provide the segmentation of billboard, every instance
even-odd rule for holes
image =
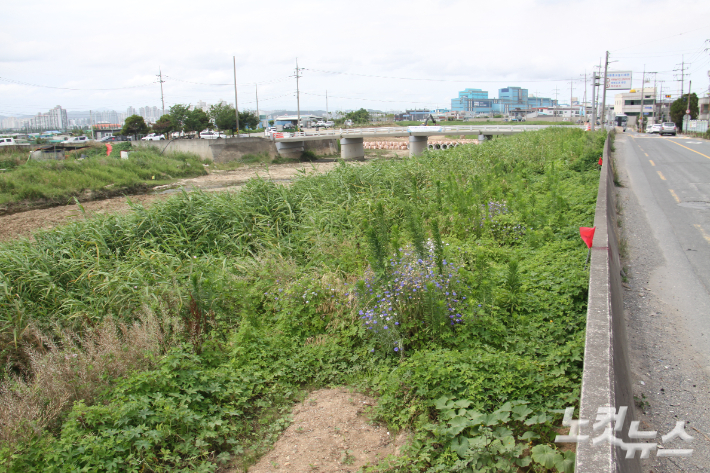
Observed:
[[[606,82],[606,88],[616,90],[624,90],[631,89],[632,79],[632,71],[611,71],[607,73]]]

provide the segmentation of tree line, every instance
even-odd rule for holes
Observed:
[[[171,106],[168,113],[162,116],[151,126],[146,125],[144,118],[138,115],[133,115],[127,118],[121,131],[121,135],[133,135],[146,134],[150,132],[165,134],[176,132],[188,133],[201,131],[208,128],[215,128],[224,132],[230,131],[235,134],[237,127],[235,108],[229,104],[222,103],[211,106],[208,112],[198,108],[191,109],[190,105],[178,104]],[[246,110],[239,113],[239,129],[244,131],[256,129],[259,123],[259,119],[255,112]]]

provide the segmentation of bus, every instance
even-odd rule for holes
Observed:
[[[627,115],[623,114],[617,114],[615,117],[615,122],[614,120],[615,126],[626,128],[628,120],[628,119]]]

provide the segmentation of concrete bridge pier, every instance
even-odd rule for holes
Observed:
[[[341,158],[344,160],[350,160],[354,159],[359,160],[364,160],[365,155],[364,150],[364,140],[361,136],[360,138],[341,138],[340,142],[341,148]]]
[[[305,144],[302,140],[297,142],[276,142],[277,151],[282,157],[287,158],[294,158],[299,159],[305,148]]]
[[[409,156],[412,157],[420,156],[427,148],[427,144],[428,136],[415,136],[409,135]]]

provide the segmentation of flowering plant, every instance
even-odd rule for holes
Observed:
[[[437,263],[435,253],[435,244],[430,240],[425,243],[425,258],[420,258],[411,244],[400,250],[400,257],[389,259],[390,270],[387,277],[378,277],[371,268],[367,270],[364,278],[356,284],[353,294],[360,318],[372,343],[370,351],[380,348],[389,353],[396,353],[402,355],[404,351],[415,339],[422,340],[443,336],[447,332],[464,322],[464,311],[468,304],[467,297],[460,292],[459,267],[443,259],[440,272]]]

